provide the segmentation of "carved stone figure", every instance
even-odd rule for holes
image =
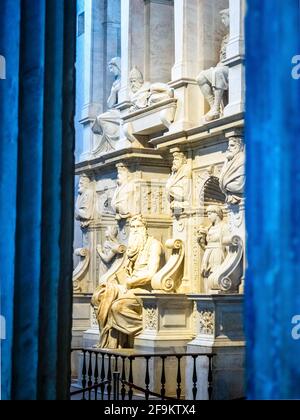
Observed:
[[[205,291],[210,294],[219,293],[239,293],[239,288],[242,282],[243,268],[243,242],[241,237],[231,234],[226,223],[223,222],[223,212],[220,206],[212,205],[207,208],[207,214],[212,224],[208,229],[201,227],[199,242],[204,251],[201,268],[201,273],[205,281]]]
[[[108,65],[109,69],[115,76],[115,80],[112,86],[110,95],[107,101],[108,111],[102,114],[97,117],[93,126],[92,131],[96,134],[101,136],[97,145],[93,153],[98,154],[102,152],[108,152],[116,149],[116,144],[120,137],[120,125],[121,121],[120,114],[119,110],[113,108],[118,104],[118,94],[120,90],[121,86],[121,59],[117,57],[111,60]]]
[[[188,165],[186,157],[183,153],[177,151],[173,153],[173,160],[172,173],[170,177],[167,182],[166,186],[167,196],[170,203],[171,208],[174,213],[179,213],[189,206],[189,202],[191,190],[191,171]]]
[[[159,270],[163,262],[163,249],[161,243],[152,237],[148,235],[147,226],[141,215],[132,218],[130,225],[130,229],[129,242],[124,265],[121,269],[99,285],[92,298],[92,305],[94,306],[99,324],[101,336],[100,343],[100,348],[123,348],[129,345],[129,337],[135,337],[142,329],[142,304],[141,299],[137,298],[136,293],[143,293],[151,291],[151,281],[153,277]]]
[[[136,204],[134,200],[134,188],[135,186],[133,181],[131,178],[129,169],[123,164],[121,163],[116,165],[117,170],[118,172],[117,187],[113,196],[112,199],[111,205],[116,214],[116,219],[119,220],[127,219],[138,213],[135,208]]]
[[[174,97],[174,91],[167,84],[161,83],[150,84],[149,82],[145,82],[142,74],[138,68],[134,67],[130,73],[130,86],[131,90],[130,99],[132,105],[130,109],[131,112],[137,111],[160,102]]]
[[[78,195],[75,208],[75,216],[77,221],[78,219],[81,223],[81,227],[84,228],[88,227],[93,217],[94,205],[94,191],[93,186],[90,179],[87,175],[81,175],[79,182],[78,191]]]
[[[120,244],[117,239],[118,233],[118,228],[113,226],[109,226],[106,230],[106,239],[103,246],[97,245],[97,252],[100,258],[99,277],[99,282],[103,276],[109,269],[113,268],[115,264],[114,264],[117,260],[117,256],[124,253],[124,246]]]
[[[211,225],[208,229],[203,227],[200,228],[200,245],[205,250],[201,267],[201,273],[204,278],[208,278],[212,274],[215,269],[223,263],[227,255],[227,247],[231,242],[231,238],[227,226],[223,221],[223,212],[220,206],[212,205],[207,208],[208,219],[211,221]]]
[[[204,96],[210,106],[210,111],[205,116],[205,121],[211,121],[220,118],[221,112],[221,106],[224,95],[224,92],[228,90],[228,86],[229,68],[223,63],[226,59],[226,52],[229,39],[229,28],[230,24],[229,13],[229,9],[226,9],[220,12],[222,21],[226,28],[227,32],[222,41],[220,56],[220,60],[216,67],[213,67],[207,70],[202,71],[198,76],[197,81]]]
[[[226,202],[229,204],[238,204],[242,200],[244,191],[245,183],[245,155],[243,142],[240,137],[229,137],[228,150],[226,156],[226,160],[220,174],[220,187],[222,191],[226,197]]]

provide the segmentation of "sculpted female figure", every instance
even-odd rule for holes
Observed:
[[[115,76],[115,80],[112,86],[109,98],[108,97],[107,103],[108,111],[98,116],[97,117],[91,131],[100,136],[99,141],[93,153],[96,154],[108,152],[116,149],[116,145],[120,137],[120,111],[114,107],[118,104],[118,96],[121,86],[121,60],[119,57],[115,57],[108,63],[109,71]]]
[[[231,242],[231,236],[226,225],[223,221],[223,212],[220,206],[214,205],[208,206],[207,213],[208,217],[211,222],[211,226],[208,228],[201,227],[200,232],[200,245],[205,250],[202,262],[201,271],[202,276],[207,279],[214,271],[218,267],[223,263],[227,255],[227,247]]]

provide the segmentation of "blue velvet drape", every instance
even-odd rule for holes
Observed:
[[[1,228],[0,243],[1,315],[5,316],[7,336],[1,343],[2,399],[67,399],[70,374],[69,354],[71,337],[72,290],[73,190],[74,158],[74,125],[75,83],[76,1],[70,0],[2,0],[0,19],[0,54],[5,57],[7,65],[7,79],[0,82],[0,181],[0,204]]]
[[[292,74],[293,65],[292,60],[295,55],[300,54],[300,13],[298,0],[249,0],[246,27],[246,63],[247,85],[246,134],[247,148],[247,174],[246,205],[248,238],[247,243],[248,265],[246,288],[247,373],[248,398],[253,399],[281,399],[300,398],[300,366],[299,361],[300,341],[292,338],[292,318],[300,312],[300,143],[299,139],[300,127],[299,109],[300,99],[300,80],[293,79]]]

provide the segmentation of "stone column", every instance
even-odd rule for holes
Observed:
[[[129,74],[133,66],[136,65],[143,73],[144,69],[144,46],[145,30],[144,19],[145,7],[144,0],[121,0],[121,39],[122,61],[121,65],[122,69],[122,76],[121,85],[122,85],[119,96],[119,102],[121,103],[128,102],[129,92]]]
[[[203,116],[207,110],[207,104],[197,84],[196,79],[202,69],[204,70],[216,65],[219,59],[218,54],[221,42],[220,29],[221,22],[219,12],[228,6],[227,0],[191,0],[175,0],[174,4],[175,14],[175,63],[172,70],[172,85],[175,90],[175,95],[178,100],[177,112],[175,122],[171,127],[170,132],[179,132],[199,125]],[[191,104],[197,104],[197,106],[191,106]]]
[[[103,57],[101,53],[101,41],[103,38],[103,31],[101,23],[103,19],[104,10],[100,0],[86,0],[84,14],[84,24],[85,28],[84,39],[84,44],[82,52],[84,73],[83,82],[83,107],[80,122],[83,126],[83,148],[80,160],[88,160],[94,147],[94,135],[91,129],[94,120],[99,113],[103,111],[104,89],[102,89],[102,84],[100,80],[100,75],[103,70]]]
[[[167,83],[171,81],[171,70],[174,63],[174,2],[169,0],[147,0],[145,6],[145,26],[147,29],[145,35],[145,80],[148,80],[152,83],[160,82]]]
[[[120,93],[120,104],[128,102],[129,90],[129,75],[132,68],[136,65],[143,74],[145,80],[152,83],[159,82],[168,83],[171,78],[171,73],[170,69],[174,61],[174,35],[173,12],[173,3],[168,0],[122,0],[121,5],[122,31],[121,35],[122,43],[122,87]]]
[[[229,67],[229,102],[224,111],[224,116],[232,115],[244,111],[245,99],[245,72],[244,63],[245,49],[244,30],[245,8],[246,10],[245,0],[230,0],[230,37],[227,49],[227,58],[226,63]]]
[[[176,121],[171,127],[170,132],[182,131],[198,124],[202,115],[201,108],[204,104],[201,97],[198,86],[195,79],[200,69],[200,43],[199,0],[175,0],[174,3],[175,56],[175,62],[172,71],[172,86],[175,90],[175,95],[178,100]],[[192,109],[188,105],[192,103],[197,103],[197,106]]]

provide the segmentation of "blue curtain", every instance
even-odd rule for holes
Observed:
[[[6,322],[6,339],[1,341],[1,365],[2,399],[67,399],[70,374],[69,354],[71,338],[72,288],[73,194],[74,152],[75,43],[76,39],[76,1],[69,0],[2,0],[0,19],[0,53],[5,57],[7,69],[7,79],[0,82],[0,182],[0,206],[1,226],[0,245],[1,313]]]
[[[246,27],[246,62],[247,84],[246,134],[247,146],[247,175],[246,204],[248,239],[247,245],[248,265],[246,288],[247,374],[248,398],[253,399],[289,399],[300,398],[300,366],[299,361],[300,343],[292,333],[293,325],[292,320],[295,315],[300,315],[300,122],[299,114],[300,94],[300,81],[292,77],[293,65],[293,57],[300,54],[300,13],[298,0],[249,0]]]

